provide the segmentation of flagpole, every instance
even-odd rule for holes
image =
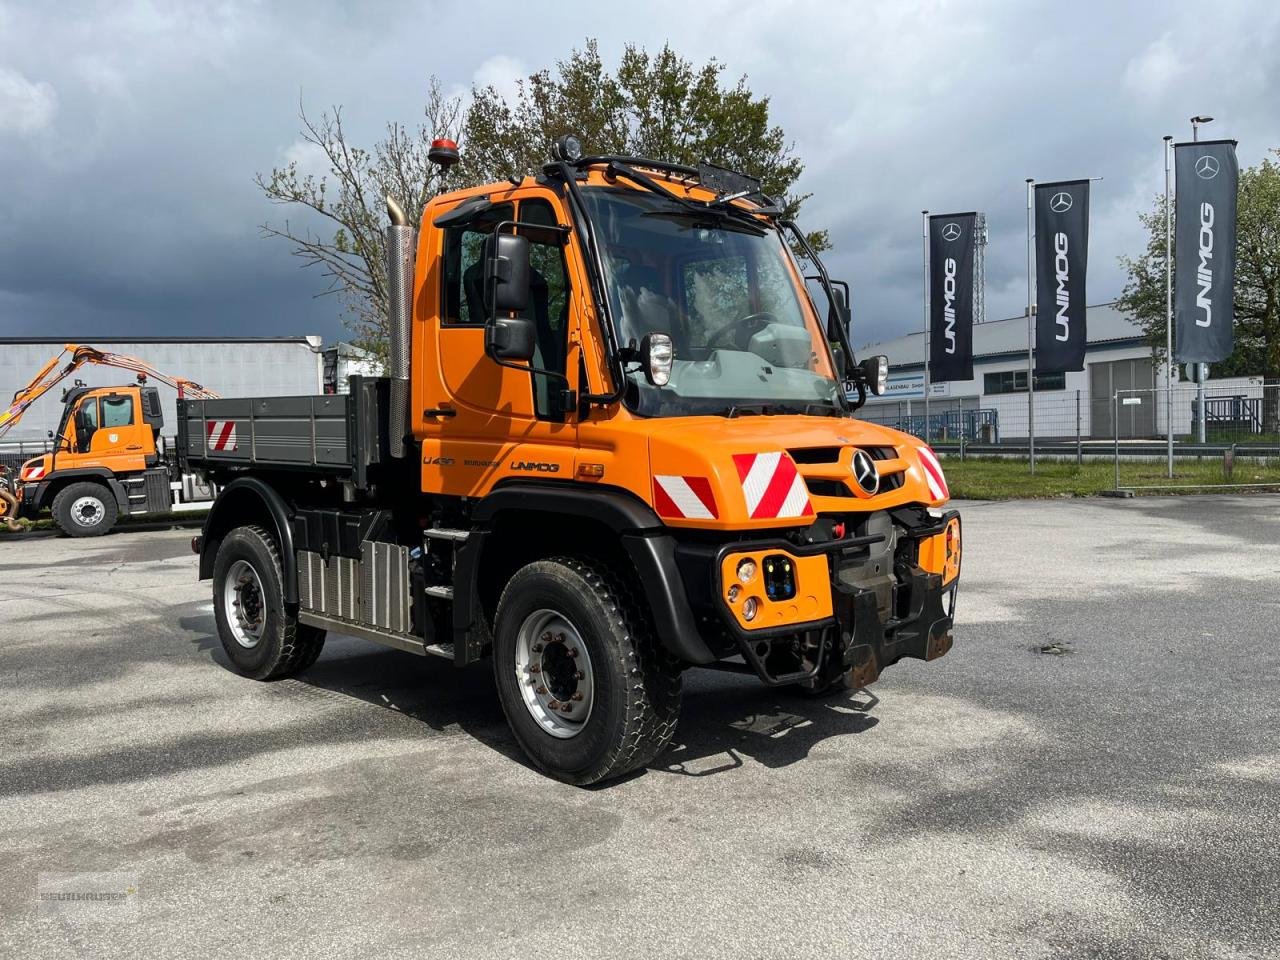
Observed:
[[[1165,182],[1164,211],[1165,217],[1165,281],[1166,303],[1166,423],[1167,445],[1167,474],[1170,479],[1174,477],[1173,460],[1172,387],[1173,356],[1172,337],[1173,314],[1172,303],[1172,230],[1171,191],[1171,167],[1170,158],[1172,137],[1166,134],[1164,142]]]
[[[924,360],[924,429],[922,438],[927,444],[929,440],[930,345],[929,340],[929,318],[930,298],[928,232],[928,210],[923,210],[922,215],[923,286]]]
[[[1035,475],[1034,396],[1034,314],[1035,292],[1033,230],[1033,209],[1034,179],[1027,177],[1027,308],[1028,330],[1027,368],[1028,390],[1028,429],[1030,474]]]

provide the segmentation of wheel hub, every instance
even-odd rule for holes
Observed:
[[[261,641],[265,625],[266,607],[261,579],[253,566],[245,560],[237,560],[228,571],[224,586],[224,606],[229,627],[234,638],[241,647],[252,649]]]
[[[594,680],[589,654],[579,632],[571,621],[558,612],[544,609],[530,614],[521,626],[517,635],[514,666],[523,701],[530,714],[543,730],[555,737],[565,739],[575,736],[583,729],[593,707]]]
[[[79,526],[91,527],[97,525],[103,518],[105,514],[105,508],[99,499],[89,496],[82,496],[73,501],[70,512],[72,518]]]

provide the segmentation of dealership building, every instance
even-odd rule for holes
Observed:
[[[1110,303],[1087,308],[1087,344],[1083,371],[1036,376],[1034,404],[1036,438],[1099,440],[1115,436],[1113,422],[1118,414],[1121,438],[1156,438],[1165,432],[1164,365],[1153,360],[1151,347],[1140,326]],[[973,380],[931,384],[928,402],[930,439],[993,442],[1025,440],[1028,435],[1029,413],[1027,375],[1028,323],[1025,315],[973,326]],[[862,348],[860,356],[886,354],[890,364],[889,388],[885,397],[871,397],[859,416],[923,436],[925,405],[924,334],[919,332]],[[1173,404],[1175,433],[1190,431],[1192,391],[1178,389]],[[1213,382],[1215,395],[1226,389],[1248,394],[1259,392],[1255,381],[1244,379]],[[1121,405],[1112,399],[1118,391],[1129,400]]]

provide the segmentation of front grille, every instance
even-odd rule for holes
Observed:
[[[805,474],[804,467],[838,464],[845,449],[839,446],[824,446],[792,449],[787,452]],[[842,480],[820,477],[803,476],[811,495],[820,497],[856,499],[857,495],[848,483]],[[861,446],[874,461],[880,462],[899,459],[899,452],[893,446]],[[905,475],[901,472],[881,473],[880,484],[880,493],[897,490],[905,484]]]
[[[788,451],[793,460],[799,465],[806,464],[826,464],[838,462],[842,447],[838,446],[801,448]]]

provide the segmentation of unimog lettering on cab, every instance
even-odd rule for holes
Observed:
[[[682,671],[695,666],[745,671],[772,685],[797,685],[814,692],[867,684],[901,657],[934,659],[950,649],[960,562],[960,529],[937,458],[919,439],[853,418],[868,392],[883,392],[887,372],[883,357],[855,363],[848,339],[847,287],[831,281],[800,233],[752,179],[729,171],[628,157],[582,156],[570,137],[536,176],[435,196],[414,226],[389,199],[390,377],[352,378],[350,395],[183,402],[179,438],[184,461],[222,488],[195,547],[202,577],[212,579],[218,633],[237,670],[266,680],[296,673],[316,660],[328,630],[467,665],[490,657],[507,721],[532,762],[552,776],[580,785],[603,781],[648,763],[669,743],[678,719]],[[812,263],[827,309],[824,323],[791,247]],[[452,142],[436,141],[431,157],[446,169],[458,158]],[[213,444],[232,429],[238,443]]]

